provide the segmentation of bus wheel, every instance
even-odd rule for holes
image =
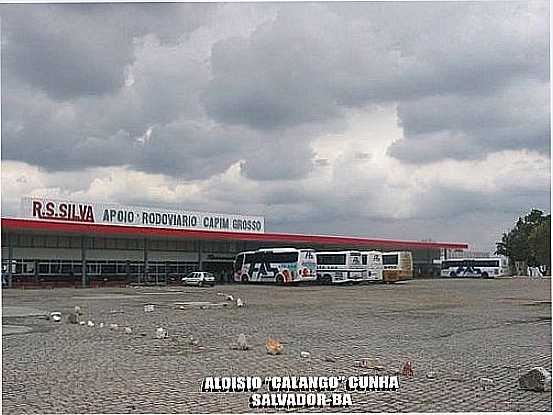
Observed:
[[[329,275],[325,275],[322,280],[323,282],[323,284],[327,285],[331,285],[332,281],[332,277]]]
[[[279,285],[284,285],[284,279],[282,275],[280,274],[278,275],[277,275],[276,279],[276,283]]]
[[[248,283],[249,281],[249,279],[247,275],[242,275],[241,280],[242,283]]]
[[[457,276],[455,272],[452,271],[449,275],[450,277],[455,278]]]
[[[481,275],[481,277],[486,279],[490,277],[489,276],[487,272],[483,272]]]

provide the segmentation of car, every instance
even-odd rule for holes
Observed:
[[[182,277],[181,282],[184,285],[196,285],[200,287],[206,285],[213,287],[215,284],[215,278],[212,274],[208,272],[204,272],[196,271],[197,272],[192,272],[186,276]]]

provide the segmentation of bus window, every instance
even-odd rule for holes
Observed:
[[[317,264],[320,265],[346,265],[346,255],[344,254],[317,254]]]
[[[264,252],[264,261],[268,263],[293,263],[298,261],[298,252]]]
[[[397,265],[398,263],[398,254],[394,254],[392,255],[383,255],[383,264],[386,265]]]
[[[351,253],[350,256],[350,265],[352,265],[356,266],[361,265],[361,254],[355,253]]]

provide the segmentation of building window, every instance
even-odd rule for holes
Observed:
[[[49,274],[50,270],[49,263],[39,263],[38,270],[39,274]]]
[[[58,239],[57,236],[50,235],[45,237],[45,246],[49,248],[56,248],[57,246]]]
[[[94,238],[93,241],[93,247],[96,249],[104,249],[105,247],[105,239],[103,238]]]
[[[58,247],[61,248],[70,248],[71,246],[71,242],[70,237],[68,237],[60,236],[58,239]]]
[[[45,237],[42,235],[34,235],[32,239],[33,247],[44,247],[46,246]]]
[[[128,244],[126,239],[125,239],[119,238],[121,239],[117,239],[116,242],[117,249],[128,249]]]
[[[75,236],[70,238],[71,248],[81,248],[81,241],[80,237],[75,237]]]
[[[73,265],[71,261],[63,261],[61,265],[61,273],[64,274],[71,274],[73,271]]]
[[[116,241],[117,243],[116,239],[107,238],[105,241],[105,248],[108,249],[116,249],[117,246]]]
[[[19,246],[26,247],[31,247],[32,245],[32,237],[29,235],[23,234],[19,236]]]

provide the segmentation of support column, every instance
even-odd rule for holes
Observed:
[[[86,245],[87,239],[84,235],[81,238],[81,269],[82,269],[81,273],[82,277],[81,280],[82,288],[86,288],[87,284],[87,271],[86,250]]]
[[[12,235],[8,234],[7,233],[6,237],[8,245],[8,264],[7,268],[8,280],[8,287],[12,289],[13,283],[13,275],[12,277],[13,271],[13,248],[12,244],[10,240]]]
[[[38,283],[39,279],[39,260],[35,260],[34,263],[34,282],[37,283]]]
[[[202,240],[198,240],[198,259],[199,271],[202,271],[202,265],[203,267],[202,260]]]
[[[143,278],[145,284],[147,282],[148,268],[148,239],[144,237],[144,244],[143,259],[144,267]],[[138,283],[140,284],[140,273],[138,273],[138,279],[139,279]]]

